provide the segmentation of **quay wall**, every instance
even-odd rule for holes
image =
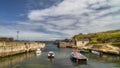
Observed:
[[[61,41],[63,42],[59,42],[59,47],[62,48],[71,47],[75,45],[74,42],[67,42]]]
[[[107,54],[111,54],[120,55],[120,48],[118,47],[116,47],[106,43],[107,44],[103,43],[101,46],[101,44],[96,46],[95,44],[89,44],[89,40],[79,40],[79,41],[65,42],[63,41],[58,43],[60,44],[58,45],[60,48],[64,48],[71,47],[71,48],[75,46],[77,46],[79,48],[89,50],[93,50],[102,52]]]
[[[89,50],[93,50],[101,52],[108,54],[111,54],[120,55],[120,48],[118,47],[113,46],[108,44],[104,44],[101,46],[97,46],[91,45],[87,45],[81,48]]]
[[[0,57],[9,56],[7,55],[12,55],[25,52],[32,51],[38,48],[45,48],[45,43],[33,42],[0,42]]]

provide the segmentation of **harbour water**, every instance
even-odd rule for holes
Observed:
[[[120,68],[120,56],[116,56],[106,55],[101,56],[101,57],[96,55],[90,54],[83,54],[87,57],[88,57],[89,60],[88,60],[87,64],[83,64],[73,63],[70,59],[69,57],[72,50],[69,48],[57,48],[56,45],[55,45],[51,42],[46,42],[46,48],[43,50],[42,51],[41,55],[36,55],[34,52],[21,54],[9,57],[4,58],[0,58],[0,68]],[[47,58],[47,55],[49,51],[54,51],[55,53],[55,58],[51,60]]]

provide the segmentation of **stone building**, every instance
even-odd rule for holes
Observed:
[[[89,43],[89,39],[81,39],[76,41],[76,46],[79,48],[84,46]]]

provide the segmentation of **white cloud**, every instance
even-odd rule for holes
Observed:
[[[61,19],[63,20],[58,20],[50,21],[50,24],[53,24],[57,26],[58,27],[66,27],[74,24],[75,21],[70,19]]]
[[[16,38],[16,31],[18,30],[8,27],[0,26],[0,36],[5,37],[11,37]]]
[[[19,35],[19,40],[50,40],[63,39],[64,37],[57,35],[49,34],[42,32],[37,32],[33,31],[26,29],[28,30],[24,29],[26,30],[19,29],[18,31],[19,31],[18,37]],[[17,30],[12,28],[11,29],[6,27],[5,28],[1,26],[0,29],[0,36],[5,37],[13,37],[11,38],[17,39]],[[22,28],[22,27],[21,26],[21,28]]]
[[[27,41],[27,39],[32,40],[50,40],[63,39],[63,38],[58,35],[47,34],[42,32],[34,32],[30,31],[24,32],[26,31],[22,32],[21,30],[20,36],[22,39],[26,39]]]
[[[15,36],[16,34],[16,30],[20,30],[20,35],[21,39],[43,40],[47,40],[60,39],[71,37],[76,34],[83,33],[87,33],[103,31],[108,30],[115,29],[119,29],[120,27],[120,19],[120,4],[119,0],[64,0],[60,3],[57,3],[57,5],[54,5],[48,8],[44,9],[30,10],[28,14],[28,19],[27,21],[19,22],[18,23],[16,26],[17,27],[7,27],[9,28],[0,27],[1,28],[0,30],[4,32],[2,33],[7,33],[2,30],[8,30],[8,31],[12,30],[10,34],[10,36]]]
[[[49,16],[53,16],[64,15],[68,15],[68,14],[72,15],[76,15],[80,14],[84,12],[87,12],[89,10],[85,9],[86,5],[85,2],[88,0],[64,0],[64,1],[56,6],[53,6],[49,8],[42,10],[33,10],[29,13],[28,18],[31,20],[44,20],[44,17]]]
[[[120,9],[120,4],[119,0],[64,0],[56,6],[54,6],[41,10],[31,10],[31,12],[29,12],[28,17],[30,21],[45,21],[46,25],[47,26],[43,25],[43,26],[46,30],[54,32],[58,32],[64,34],[66,36],[70,37],[74,35],[75,34],[82,33],[97,32],[107,30],[119,28],[119,25],[118,27],[120,20],[119,21],[120,16],[120,12],[118,15],[118,13]]]

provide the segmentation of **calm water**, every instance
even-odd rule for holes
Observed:
[[[86,58],[87,56],[88,58],[89,59],[87,64],[79,64],[71,62],[69,58],[70,52],[72,51],[71,49],[63,48],[60,49],[56,47],[56,46],[49,42],[50,43],[46,43],[46,47],[42,52],[42,54],[37,56],[37,55],[34,54],[34,52],[29,53],[25,54],[18,55],[7,58],[4,58],[0,59],[0,68],[120,68],[120,57],[118,56],[112,56],[104,55],[101,57],[95,55],[89,54],[85,54]],[[47,53],[51,50],[54,51],[56,55],[55,54],[55,59],[51,60],[50,61],[47,57]]]

